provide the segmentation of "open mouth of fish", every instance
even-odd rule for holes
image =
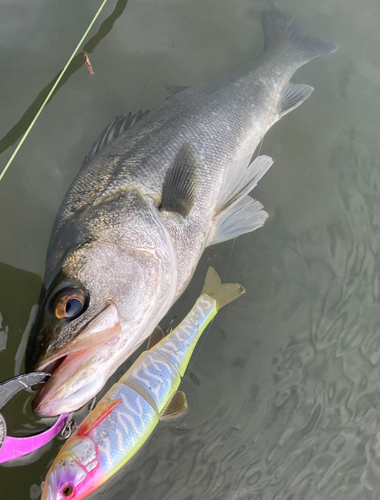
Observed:
[[[99,392],[103,386],[107,378],[108,374],[102,373],[103,369],[98,362],[103,352],[107,356],[111,346],[115,349],[115,345],[119,339],[117,336],[114,341],[70,353],[64,354],[38,367],[38,371],[42,371],[51,373],[51,377],[42,387],[34,399],[32,405],[34,412],[41,416],[53,416],[77,410],[85,404]]]
[[[51,373],[51,377],[42,387],[34,399],[32,405],[34,412],[41,416],[53,416],[77,410],[95,396],[102,388],[109,375],[109,368],[116,356],[120,355],[119,345],[120,345],[122,329],[117,315],[113,323],[105,328],[98,329],[99,323],[96,318],[89,323],[75,339],[46,358],[37,366],[37,370]]]

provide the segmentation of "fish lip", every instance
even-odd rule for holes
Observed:
[[[32,403],[33,411],[38,414],[44,416],[52,416],[60,413],[54,413],[66,399],[63,395],[65,392],[65,386],[71,380],[77,380],[78,374],[81,368],[79,360],[92,363],[92,359],[106,348],[106,346],[113,342],[119,343],[122,333],[122,328],[118,311],[116,304],[110,303],[80,329],[76,336],[70,342],[39,362],[36,367],[36,371],[47,371],[52,375],[36,395]],[[81,389],[93,381],[91,378]]]
[[[45,361],[41,364],[36,366],[36,371],[43,371],[51,374],[52,375],[59,367],[64,361],[64,358],[66,358],[68,354],[62,354],[52,358],[50,357],[45,359]]]
[[[53,387],[55,382],[53,378],[54,371],[53,370],[52,375],[46,383],[42,385],[41,389],[34,398],[32,404],[33,411],[39,416],[44,417],[56,416],[64,412],[55,412],[55,410],[51,411],[52,407],[50,403],[54,402],[55,398],[51,398],[52,394],[54,396],[59,388],[57,388],[50,394],[49,392],[52,385]],[[97,349],[89,348],[76,351],[74,354],[82,353],[84,354],[88,351],[88,360],[90,360],[101,348],[107,344],[105,341],[103,344],[95,346]],[[71,362],[71,357],[65,354],[63,361],[56,366],[55,370],[56,370],[63,365]],[[78,369],[68,378],[70,379],[76,376]],[[93,382],[90,379],[83,387]],[[63,385],[67,382],[64,380],[62,384]],[[78,408],[71,411],[76,411]]]
[[[65,345],[60,348],[56,349],[52,354],[44,358],[37,363],[34,368],[35,371],[48,371],[52,374],[56,368],[50,372],[46,367],[51,364],[57,361],[61,358],[73,353],[81,351],[85,349],[79,347],[76,349],[75,348],[70,349],[71,345],[84,331],[86,329],[110,306],[117,307],[113,304],[109,303],[95,315],[85,324],[80,328],[75,336]],[[99,344],[100,346],[106,344],[106,341]]]

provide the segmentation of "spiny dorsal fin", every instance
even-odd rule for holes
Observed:
[[[156,327],[150,336],[148,342],[147,346],[147,350],[149,350],[159,343],[165,336],[165,334],[163,330],[158,326],[156,326]]]
[[[176,391],[170,401],[164,407],[160,414],[160,420],[163,420],[177,416],[183,412],[187,409],[188,405],[185,393],[181,391]]]
[[[168,93],[168,95],[167,99],[168,99],[174,95],[187,89],[188,88],[190,88],[190,86],[181,86],[165,85],[165,87]]]
[[[167,173],[163,184],[161,210],[176,212],[185,217],[188,215],[193,207],[198,189],[198,184],[199,176],[196,158],[189,145],[185,144],[180,150]]]
[[[248,195],[247,195],[231,208],[218,216],[214,231],[208,243],[209,246],[235,238],[241,235],[255,230],[263,226],[268,216],[267,212],[262,210],[263,206],[260,202],[255,200]]]
[[[285,87],[281,93],[280,100],[278,106],[278,112],[281,117],[289,112],[293,110],[300,105],[310,96],[314,89],[312,86],[301,84],[290,84]]]
[[[220,278],[218,274],[213,267],[209,267],[206,277],[204,286],[201,294],[206,294],[215,300],[217,309],[218,310],[239,297],[247,291],[244,286],[237,283],[234,284],[230,283],[222,284]]]
[[[141,120],[150,111],[148,110],[144,112],[140,110],[135,114],[130,113],[125,116],[119,115],[115,117],[111,121],[103,130],[98,138],[93,144],[88,154],[84,159],[82,163],[82,168],[102,149],[107,145],[133,126],[133,125]]]

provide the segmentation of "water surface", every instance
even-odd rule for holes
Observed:
[[[378,500],[380,492],[380,349],[379,266],[380,184],[379,151],[380,17],[377,1],[287,0],[279,3],[300,20],[309,33],[341,43],[340,51],[309,63],[298,71],[292,81],[315,86],[312,97],[273,127],[265,137],[261,151],[276,161],[254,193],[271,215],[263,229],[206,250],[191,284],[161,325],[183,318],[198,297],[208,265],[213,265],[225,279],[243,282],[249,292],[220,313],[206,333],[181,385],[189,399],[189,411],[179,419],[162,423],[135,459],[92,497],[112,499],[221,500]],[[262,3],[255,0],[109,0],[85,47],[96,74],[90,77],[78,56],[63,83],[43,113],[0,186],[0,381],[23,371],[22,358],[33,308],[38,299],[47,244],[56,212],[93,140],[114,115],[158,106],[166,97],[165,85],[191,85],[233,69],[261,52],[263,44],[259,18]],[[0,158],[2,166],[95,12],[99,2],[81,0],[60,2],[13,0],[0,5],[1,89]],[[62,442],[58,440],[22,463],[0,468],[1,498],[38,499],[39,486]],[[31,414],[29,393],[16,398],[4,412],[12,432],[31,431],[44,425]],[[108,382],[113,384],[129,365],[129,361]]]

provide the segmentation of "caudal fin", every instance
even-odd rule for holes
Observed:
[[[240,284],[231,284],[233,283],[222,284],[219,276],[213,267],[209,267],[206,277],[204,286],[201,294],[206,294],[215,300],[217,309],[218,310],[239,297],[244,294],[246,290],[244,286]]]
[[[269,0],[261,14],[261,21],[264,34],[264,50],[276,49],[283,46],[287,42],[293,45],[300,66],[316,57],[336,51],[339,45],[310,36],[305,33],[300,23],[290,15],[279,8],[273,0]]]

